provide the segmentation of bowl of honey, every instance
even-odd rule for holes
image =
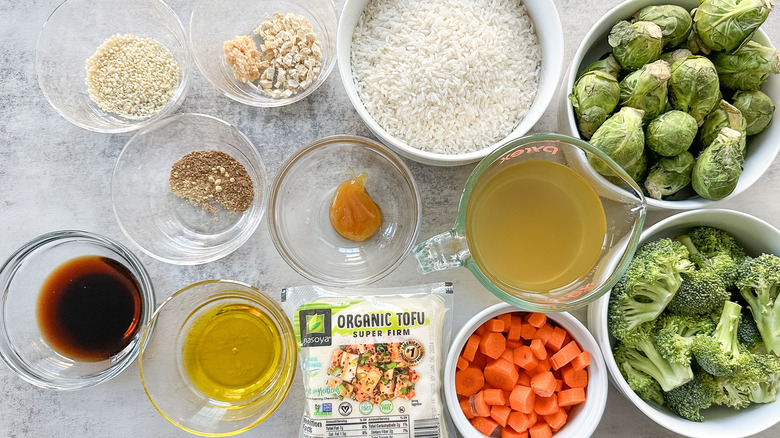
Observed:
[[[398,155],[375,141],[363,137],[341,135],[322,138],[298,150],[283,164],[272,185],[269,200],[269,229],[274,244],[282,257],[294,270],[313,282],[334,286],[350,286],[368,284],[383,278],[395,269],[409,253],[418,235],[421,218],[421,202],[416,183],[408,168]]]
[[[143,335],[139,363],[141,379],[148,398],[159,412],[174,425],[190,433],[207,436],[226,436],[245,431],[261,423],[276,410],[290,390],[297,363],[297,350],[292,325],[279,305],[266,294],[247,284],[228,280],[210,280],[193,284],[173,294],[157,309]]]
[[[2,296],[0,300],[0,357],[23,379],[39,387],[63,390],[86,388],[110,379],[128,367],[138,355],[141,335],[156,307],[153,288],[148,274],[138,258],[120,243],[95,234],[81,231],[57,231],[40,236],[27,243],[10,256],[0,269]]]

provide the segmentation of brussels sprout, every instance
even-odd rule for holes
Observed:
[[[721,100],[718,108],[714,109],[707,117],[701,128],[700,138],[702,147],[705,148],[711,144],[720,132],[722,128],[727,127],[736,130],[742,135],[740,140],[739,147],[743,154],[745,153],[747,123],[740,110],[730,104],[724,100]]]
[[[709,55],[712,51],[701,39],[694,29],[691,33],[688,39],[686,46],[694,55],[702,54]]]
[[[614,111],[617,106],[620,93],[620,87],[615,77],[600,71],[590,71],[579,78],[574,86],[573,92],[568,96],[577,115],[579,131],[584,138],[589,139],[598,128]]]
[[[686,112],[693,116],[699,126],[703,123],[705,117],[715,106],[719,100],[720,92],[718,74],[712,62],[704,56],[691,56],[686,58],[677,60],[671,67],[671,76],[668,82],[669,90],[669,98],[672,108]]]
[[[648,169],[649,159],[647,153],[642,153],[640,157],[633,165],[628,167],[624,169],[633,180],[640,184],[643,179],[644,179]]]
[[[687,186],[691,183],[691,176],[695,161],[693,155],[687,150],[676,156],[661,158],[651,169],[645,180],[644,184],[650,197],[661,200],[664,197],[671,196]]]
[[[639,21],[632,23],[625,21],[619,21],[612,29],[607,40],[613,48],[613,53],[622,68],[630,72],[639,69],[644,65],[659,59],[662,49],[662,40],[663,34],[661,28],[653,22]]]
[[[674,48],[686,41],[692,28],[692,18],[688,10],[682,7],[675,5],[662,5],[658,6],[649,6],[642,9],[633,16],[638,21],[648,21],[656,24],[662,29],[662,44],[664,48]]]
[[[693,14],[694,29],[704,43],[714,51],[732,51],[751,39],[753,34],[766,19],[772,7],[773,0],[704,0]]]
[[[690,148],[697,133],[698,127],[696,120],[686,112],[673,110],[662,114],[651,121],[648,125],[645,138],[646,144],[649,148],[660,155],[669,157],[678,155]]]
[[[628,106],[645,111],[643,122],[647,123],[665,110],[667,101],[667,82],[671,74],[670,66],[664,61],[659,60],[644,66],[639,70],[631,73],[620,82],[620,106]]]
[[[713,54],[711,59],[718,73],[721,85],[731,89],[740,90],[754,90],[759,88],[768,78],[770,74],[780,73],[780,52],[771,47],[767,47],[752,41],[731,53],[718,52]]]
[[[603,59],[594,62],[590,64],[582,71],[578,77],[582,77],[586,73],[592,71],[601,71],[611,75],[617,79],[620,75],[621,67],[611,52],[608,56]]]
[[[739,145],[742,135],[737,131],[730,128],[722,128],[715,140],[705,149],[698,156],[694,165],[692,173],[692,185],[697,194],[704,198],[712,200],[719,200],[731,194],[735,188],[742,172],[743,156]]]
[[[666,52],[661,55],[660,59],[666,61],[670,66],[679,59],[685,58],[694,54],[688,49],[682,48],[683,49],[678,49],[671,52]]]
[[[746,130],[747,135],[754,135],[763,131],[768,125],[771,122],[775,108],[770,98],[765,94],[758,90],[751,90],[749,91],[740,91],[735,93],[733,97],[733,105],[740,110],[747,123]]]
[[[624,169],[630,168],[642,157],[644,149],[644,135],[642,127],[642,120],[644,111],[629,107],[622,107],[619,112],[613,115],[601,125],[590,140],[590,144],[602,151]],[[595,155],[589,155],[588,160],[596,171],[605,176],[614,176],[614,174],[604,162]]]

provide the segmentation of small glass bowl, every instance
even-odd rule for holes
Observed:
[[[284,260],[295,270],[308,279],[326,285],[341,286],[367,284],[379,280],[396,268],[410,251],[418,235],[421,217],[421,203],[415,181],[407,167],[397,155],[375,141],[356,136],[333,136],[320,139],[300,149],[283,164],[272,186],[269,202],[269,228],[274,244]],[[334,193],[339,184],[363,172],[367,173],[366,190],[382,211],[383,222],[376,234],[364,242],[355,242],[341,237],[330,223],[329,210]]]
[[[39,84],[46,98],[56,111],[73,124],[92,131],[107,133],[129,132],[138,129],[175,112],[181,105],[186,95],[192,63],[184,29],[175,12],[162,0],[66,0],[51,13],[39,34],[36,51],[36,71]],[[104,111],[90,97],[87,90],[85,62],[105,40],[116,34],[133,34],[141,38],[154,38],[169,50],[178,64],[180,76],[176,92],[162,110],[148,117],[130,117]]]
[[[137,257],[121,244],[107,238],[83,231],[58,231],[39,236],[18,249],[0,268],[0,286],[2,290],[0,297],[0,357],[19,375],[28,382],[43,388],[65,390],[86,388],[111,379],[130,365],[138,354],[141,335],[155,308],[155,296],[149,275]],[[107,359],[98,361],[78,361],[65,356],[54,350],[43,337],[36,316],[40,290],[50,273],[64,263],[78,257],[91,255],[109,258],[123,265],[135,278],[141,294],[140,319],[136,335],[124,349]]]
[[[292,325],[281,308],[272,298],[249,285],[229,280],[211,280],[193,284],[175,293],[158,308],[143,335],[139,364],[141,379],[147,395],[154,406],[165,418],[178,427],[190,433],[207,436],[226,436],[245,431],[261,423],[274,412],[289,392],[297,366],[297,348]],[[193,323],[201,323],[199,318],[221,308],[235,305],[252,307],[270,320],[281,339],[280,361],[271,379],[259,394],[247,401],[231,403],[213,399],[205,395],[192,384],[186,374],[182,360],[184,346]]]
[[[206,115],[185,113],[172,116],[140,131],[130,139],[119,156],[112,178],[112,197],[115,214],[122,230],[129,239],[147,254],[165,262],[186,265],[202,264],[216,260],[236,250],[254,233],[262,218],[267,190],[267,175],[261,158],[250,140],[235,127],[219,119]],[[249,208],[242,213],[229,211],[219,205],[214,213],[174,195],[169,186],[169,179],[172,165],[182,157],[192,152],[205,150],[225,152],[243,165],[253,182],[254,198]]]
[[[299,101],[314,92],[328,77],[336,64],[336,34],[338,26],[338,12],[332,0],[198,0],[195,4],[190,21],[189,38],[192,52],[197,66],[208,81],[219,91],[229,98],[244,104],[259,107],[275,107],[287,105]],[[292,13],[303,16],[310,21],[321,45],[322,55],[320,73],[311,85],[303,91],[286,98],[274,98],[267,96],[255,83],[245,83],[236,79],[230,66],[226,64],[223,43],[239,35],[252,36],[259,50],[263,39],[252,32],[265,20],[267,15],[273,16],[276,12],[283,14]]]

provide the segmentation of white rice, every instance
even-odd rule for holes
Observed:
[[[353,77],[361,100],[375,121],[390,134],[418,149],[447,154],[455,154],[482,149],[506,137],[524,117],[535,97],[541,61],[541,50],[532,22],[521,0],[371,0],[363,11],[353,35],[351,55]]]

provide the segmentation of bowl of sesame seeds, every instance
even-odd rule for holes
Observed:
[[[39,34],[36,51],[36,73],[41,90],[52,107],[67,120],[80,127],[97,132],[112,133],[127,132],[139,129],[173,113],[181,106],[186,94],[192,62],[183,26],[174,11],[161,0],[65,0],[49,16]]]
[[[166,118],[137,132],[128,142],[120,154],[112,176],[111,189],[114,212],[122,230],[128,238],[143,251],[156,259],[173,264],[190,265],[207,263],[223,257],[238,249],[256,230],[264,214],[267,189],[267,176],[263,162],[252,142],[235,127],[217,118],[200,114],[183,113]]]

